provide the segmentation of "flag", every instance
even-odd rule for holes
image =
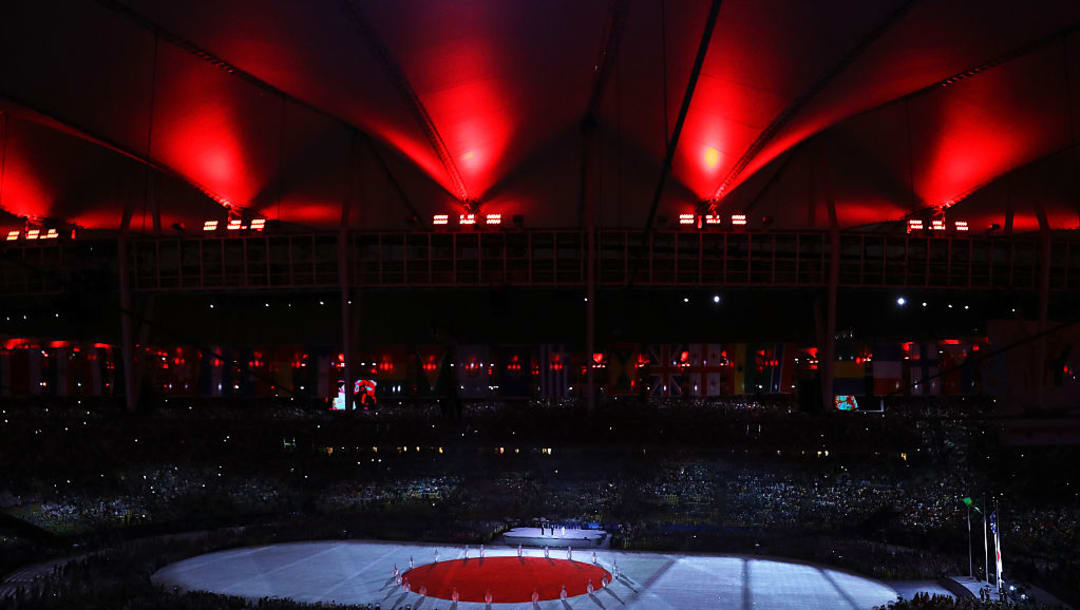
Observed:
[[[70,379],[70,396],[80,396],[87,395],[90,391],[90,373],[89,348],[78,345],[72,345],[70,349],[70,355],[68,365],[68,375]]]
[[[147,379],[151,389],[156,394],[168,394],[170,386],[170,365],[167,352],[160,348],[145,347],[144,350],[144,357],[143,362],[145,378]]]
[[[41,395],[48,382],[43,378],[43,362],[44,351],[36,347],[30,347],[27,352],[29,391],[31,395]]]
[[[908,386],[912,396],[940,395],[940,377],[938,377],[939,349],[936,343],[909,343],[904,343],[908,366],[909,382]]]
[[[637,393],[638,362],[640,357],[640,345],[636,343],[616,343],[609,349],[607,372],[607,392],[613,396],[631,396]]]
[[[533,386],[531,371],[532,349],[527,346],[498,346],[497,351],[497,373],[496,377],[500,396],[508,398],[528,398],[532,396]]]
[[[735,394],[735,368],[729,358],[729,353],[723,344],[704,344],[701,363],[697,368],[703,384],[703,396],[729,396]]]
[[[542,344],[537,355],[536,365],[532,370],[537,379],[537,383],[540,397],[547,399],[554,399],[567,397],[570,392],[570,370],[572,366],[569,354],[563,344]]]
[[[201,350],[200,354],[199,395],[205,397],[220,397],[225,395],[225,371],[227,354],[225,348],[218,346],[212,346],[207,350]]]
[[[10,397],[14,395],[14,390],[12,376],[11,356],[12,352],[9,350],[0,350],[0,396],[6,397]]]
[[[90,386],[89,394],[95,396],[113,396],[115,376],[115,364],[112,347],[101,344],[96,344],[93,348],[88,351]]]
[[[270,357],[269,372],[275,384],[274,395],[279,396],[287,396],[293,389],[293,375],[295,370],[296,356],[296,348],[292,346],[277,346],[271,353]]]
[[[246,361],[249,371],[247,375],[252,394],[256,397],[261,398],[273,396],[272,379],[270,365],[271,351],[263,348],[253,348],[250,354],[250,360]],[[179,366],[176,381],[179,387],[183,387],[183,378],[185,374],[184,366]],[[178,350],[174,358],[179,358],[181,362],[185,360],[183,356],[183,350]]]
[[[747,395],[746,380],[747,350],[747,344],[743,343],[738,343],[733,345],[731,350],[729,350],[731,364],[734,370],[733,381],[733,394],[738,395]]]
[[[419,394],[427,396],[435,393],[440,374],[445,364],[447,350],[443,345],[421,345],[416,348],[419,372]]]
[[[336,366],[331,366],[333,361],[336,365],[336,351],[332,358],[330,348],[317,348],[317,353],[315,359],[315,378],[314,397],[320,400],[331,400],[338,392],[338,376]]]
[[[702,371],[703,363],[706,359],[705,355],[707,347],[706,344],[696,343],[687,344],[687,348],[688,356],[686,363],[690,366],[684,367],[685,388],[689,396],[696,397],[704,396],[707,390],[704,375]]]
[[[494,364],[491,359],[488,345],[460,345],[457,349],[457,360],[456,365],[459,388],[459,396],[464,399],[479,399],[491,397],[491,386],[493,382]]]
[[[376,391],[378,399],[391,398],[399,398],[408,394],[408,374],[409,352],[405,345],[392,345],[379,348],[375,354],[369,357],[369,362],[377,371],[377,384]]]
[[[671,397],[675,398],[687,395],[687,386],[691,365],[689,347],[684,344],[661,344],[648,346],[648,380],[651,395],[655,397]]]
[[[834,364],[833,394],[840,396],[867,396],[867,364],[862,357],[850,357],[846,360],[837,360]]]
[[[873,394],[877,396],[885,396],[901,392],[903,388],[903,350],[899,344],[893,343],[873,345],[872,362]]]
[[[748,393],[791,393],[794,364],[794,346],[781,343],[774,344],[757,344],[748,346],[745,376],[745,383]]]
[[[965,379],[965,368],[964,364],[967,360],[969,345],[961,340],[946,340],[941,342],[939,349],[942,374],[940,386],[942,394],[952,396],[967,394]]]

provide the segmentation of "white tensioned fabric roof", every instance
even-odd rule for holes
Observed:
[[[475,201],[483,212],[525,216],[528,226],[579,227],[584,150],[590,155],[600,227],[644,228],[713,3],[684,0],[393,0],[193,0],[16,0],[0,6],[0,141],[3,145],[0,225],[47,219],[93,229],[116,229],[128,205],[135,230],[151,230],[155,208],[164,227],[220,216],[223,203],[289,224],[335,228],[349,206],[348,225],[360,228],[403,228],[413,215],[456,214]],[[781,228],[823,227],[830,222],[825,201],[834,201],[840,226],[855,227],[900,220],[921,210],[948,205],[975,228],[1013,218],[1014,230],[1034,230],[1042,213],[1053,228],[1077,229],[1080,204],[1080,3],[1063,0],[1017,3],[1000,0],[722,0],[657,211],[670,219],[712,200],[721,212],[768,216]],[[596,126],[587,148],[582,125]]]

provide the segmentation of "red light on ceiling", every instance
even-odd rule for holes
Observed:
[[[704,152],[704,162],[706,169],[711,170],[715,169],[719,165],[720,155],[719,151],[715,148],[707,145]]]
[[[240,219],[230,219],[227,226],[227,230],[238,230],[242,228],[241,221]]]
[[[945,230],[946,226],[944,220],[940,219],[931,220],[930,230],[940,231]]]
[[[720,215],[716,214],[708,214],[704,216],[705,224],[710,225],[718,225],[722,224],[722,219]]]
[[[204,222],[203,231],[213,231],[217,230],[218,224],[218,220],[208,220]]]
[[[684,213],[679,215],[679,225],[691,225],[695,224],[695,214],[689,213]]]
[[[252,220],[250,224],[250,229],[257,231],[260,231],[264,229],[266,220],[263,218],[258,218]]]
[[[55,228],[51,228],[47,230],[46,234],[42,236],[42,239],[58,239],[58,233]]]
[[[921,230],[924,228],[923,221],[920,219],[908,219],[908,232],[917,230]]]
[[[955,231],[968,231],[969,227],[967,221],[958,220],[954,222]]]
[[[447,225],[449,217],[447,214],[434,214],[433,217],[433,225]]]
[[[31,229],[26,232],[26,240],[36,240],[39,238],[40,230],[38,229]]]
[[[738,226],[745,226],[747,223],[747,218],[745,214],[735,214],[731,215],[731,225]]]
[[[497,214],[487,214],[485,221],[487,225],[500,225],[502,221],[501,214],[495,213]]]
[[[463,214],[459,215],[459,225],[475,225],[476,221],[475,214],[469,213],[471,214]]]
[[[18,239],[21,231],[16,230],[12,230],[7,233],[6,240],[9,241],[13,241]]]

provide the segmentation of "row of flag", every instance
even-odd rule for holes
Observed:
[[[895,395],[908,396],[967,395],[977,394],[983,391],[981,371],[985,368],[979,357],[989,348],[987,339],[981,339],[953,339],[937,342],[911,342],[878,344],[857,349],[851,354],[841,357],[834,365],[833,391],[837,395],[866,396],[886,396]]]
[[[114,394],[116,382],[116,363],[112,347],[99,344],[81,344],[59,341],[57,345],[40,346],[23,344],[10,345],[5,349],[0,349],[0,397],[36,396],[105,396]]]
[[[590,370],[599,391],[610,396],[643,396],[653,398],[684,398],[793,393],[800,378],[814,374],[819,366],[816,348],[801,348],[791,343],[616,343],[592,354],[578,353],[560,344],[522,345],[391,345],[353,356],[352,376],[374,381],[379,398],[445,395],[452,383],[461,398],[560,398],[580,395]],[[140,347],[137,351],[138,386],[164,396],[245,397],[296,396],[331,399],[341,391],[345,356],[333,348],[287,345],[268,348],[240,348],[224,346]],[[847,350],[834,364],[834,394],[858,396],[970,394],[981,392],[979,366],[968,365],[987,345],[985,340],[953,340],[940,342],[879,344]],[[0,395],[114,395],[120,393],[117,349],[103,344],[83,345],[64,342],[60,345],[15,345],[0,350]]]

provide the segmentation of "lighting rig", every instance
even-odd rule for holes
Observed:
[[[40,223],[27,219],[23,229],[11,229],[6,232],[4,240],[7,242],[24,241],[38,241],[57,240],[61,237],[60,228],[53,226],[44,226]],[[75,234],[75,229],[71,227],[70,238],[74,240]]]
[[[465,205],[465,211],[460,213],[456,217],[456,227],[460,230],[468,230],[477,231],[486,229],[495,230],[502,228],[503,224],[503,213],[481,213],[477,202],[467,201]],[[432,215],[432,225],[437,230],[448,230],[455,219],[454,215],[443,213]],[[523,228],[523,216],[515,214],[512,218],[515,228]]]
[[[266,226],[266,219],[261,217],[250,217],[246,220],[241,213],[234,208],[228,207],[228,215],[223,225],[218,219],[209,219],[203,222],[203,233],[212,233],[224,230],[231,233],[248,232],[260,232],[264,230]]]
[[[921,234],[925,231],[929,235],[943,235],[947,233],[965,233],[969,231],[969,224],[966,220],[958,219],[953,219],[951,223],[946,217],[946,210],[953,205],[951,201],[933,210],[929,218],[917,217],[908,218],[905,225],[907,234]]]
[[[751,217],[745,213],[735,213],[725,216],[721,215],[717,209],[715,201],[704,201],[695,212],[686,212],[678,214],[678,223],[680,228],[686,230],[746,230],[750,228]],[[769,224],[771,219],[766,218],[761,221],[763,227]]]

